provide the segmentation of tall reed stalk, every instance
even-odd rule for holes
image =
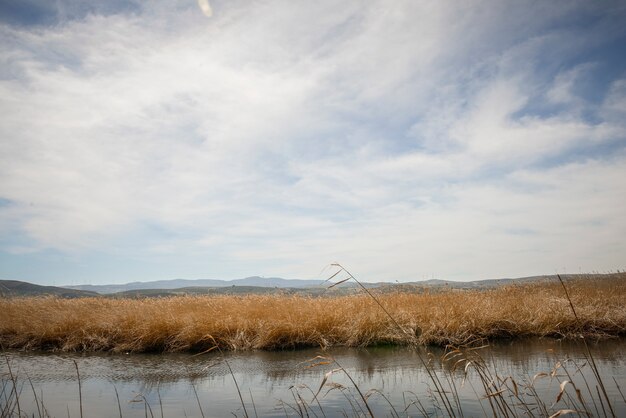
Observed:
[[[337,276],[339,273],[344,272],[348,277],[343,281],[353,280],[378,306],[400,332],[406,336],[411,345],[416,346],[418,343],[415,334],[408,331],[398,323],[394,317],[381,302],[378,298],[371,293],[362,283],[343,266],[337,262],[330,265],[340,269],[327,280],[328,281]],[[452,417],[456,417],[456,414],[448,395],[448,392],[444,390],[442,383],[436,372],[434,372],[418,350],[416,350],[417,355],[420,362],[426,371],[430,380],[435,387],[435,392],[440,398],[448,414]]]
[[[611,401],[608,395],[602,378],[600,374],[593,355],[587,343],[585,336],[581,334],[587,358],[590,362],[592,370],[598,384],[609,409],[612,417],[616,417]],[[577,314],[573,303],[569,295],[567,288],[560,275],[557,275],[560,283],[564,291],[570,307],[575,318],[577,322],[580,326],[581,322]]]

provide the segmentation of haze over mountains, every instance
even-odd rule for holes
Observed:
[[[101,294],[108,294],[126,291],[136,290],[157,289],[175,289],[193,287],[206,287],[215,288],[233,286],[247,286],[289,288],[300,288],[321,286],[324,280],[307,280],[275,278],[277,277],[266,278],[258,276],[247,277],[247,278],[231,280],[207,279],[184,279],[162,280],[146,282],[134,282],[123,284],[97,285],[86,285],[64,286],[65,288],[72,289],[97,292]]]
[[[333,284],[321,279],[314,280],[294,279],[287,279],[274,277],[268,278],[257,276],[247,277],[247,278],[231,280],[207,279],[183,279],[163,280],[144,282],[132,282],[124,284],[92,285],[82,285],[64,286],[65,288],[85,291],[96,292],[100,294],[110,294],[133,291],[158,289],[163,290],[198,288],[251,287],[289,289],[302,289],[329,286]],[[374,283],[362,282],[364,286],[371,288],[401,285],[411,286],[412,285],[432,287],[447,286],[454,288],[470,288],[490,286],[501,284],[514,280],[537,280],[548,276],[536,276],[531,278],[513,279],[497,279],[468,282],[458,282],[439,279],[399,283],[385,282],[378,282]],[[344,288],[357,286],[355,282],[347,281],[338,286]]]
[[[123,284],[93,285],[80,285],[59,287],[51,286],[43,286],[15,280],[0,280],[0,297],[52,295],[62,297],[142,297],[188,295],[235,294],[266,294],[276,292],[291,294],[305,294],[311,296],[339,294],[348,294],[360,291],[357,284],[350,280],[332,288],[332,292],[327,292],[332,283],[321,279],[315,280],[286,279],[274,277],[267,278],[254,276],[248,278],[232,280],[204,279],[179,279],[144,282],[134,282]],[[377,288],[383,291],[420,291],[420,289],[453,289],[460,290],[483,289],[504,285],[529,283],[543,281],[558,280],[555,274],[511,279],[510,278],[460,282],[437,279],[400,283],[381,282],[375,283],[362,283],[369,288]],[[625,277],[625,272],[607,274],[565,274],[560,276],[565,280],[580,278],[595,278],[603,276]]]
[[[124,284],[90,285],[84,285],[62,286],[68,289],[96,292],[100,294],[109,294],[139,290],[158,289],[169,290],[174,289],[203,287],[210,288],[217,288],[237,286],[288,289],[301,289],[328,286],[332,284],[322,279],[309,280],[299,279],[287,279],[275,277],[268,277],[253,276],[247,278],[231,280],[207,279],[183,279],[163,280],[144,282],[132,282]],[[396,286],[416,286],[435,287],[446,286],[461,289],[489,287],[514,282],[524,282],[555,278],[556,276],[543,275],[521,278],[515,278],[491,279],[463,282],[435,279],[399,283],[395,282],[362,282],[363,285],[370,288]],[[341,284],[340,287],[355,287],[356,283],[351,280]],[[562,277],[573,277],[578,275],[562,275]]]

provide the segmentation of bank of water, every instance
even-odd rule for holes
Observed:
[[[461,354],[442,364],[440,360],[445,353],[441,348],[430,348],[419,351],[401,347],[375,347],[359,349],[337,348],[326,351],[315,349],[273,352],[209,353],[201,355],[179,354],[87,354],[6,352],[0,370],[5,389],[0,406],[6,406],[12,395],[6,391],[12,385],[8,364],[16,379],[21,411],[29,416],[40,416],[42,404],[48,415],[56,417],[80,417],[79,385],[74,361],[79,367],[83,416],[116,417],[122,417],[237,416],[307,416],[368,415],[367,409],[354,385],[360,389],[375,416],[420,416],[424,413],[446,416],[446,408],[421,360],[429,361],[446,389],[453,408],[458,410],[457,399],[465,416],[493,415],[489,399],[485,399],[484,381],[471,365],[466,370]],[[491,377],[505,379],[512,376],[518,386],[516,395],[511,380],[506,383],[512,390],[505,394],[513,407],[525,398],[530,405],[520,407],[520,414],[527,407],[539,416],[545,413],[535,403],[538,397],[523,386],[533,381],[533,388],[551,413],[577,403],[575,387],[568,383],[560,402],[556,402],[563,381],[571,379],[581,392],[590,411],[603,411],[597,394],[596,383],[586,358],[583,343],[548,339],[498,341],[477,351],[487,364]],[[626,407],[618,388],[626,389],[626,339],[618,339],[589,344],[617,416],[626,416]],[[318,356],[335,359],[335,363],[312,365],[327,362]],[[326,376],[326,382],[314,401],[314,396]],[[241,405],[240,392],[246,409]]]

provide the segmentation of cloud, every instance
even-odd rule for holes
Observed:
[[[599,84],[600,98],[588,96],[584,83],[598,84],[613,40],[626,35],[613,24],[625,12],[608,10],[615,5],[584,5],[561,2],[511,5],[477,1],[461,6],[448,2],[370,2],[315,2],[303,6],[284,1],[215,3],[215,15],[207,2],[198,2],[203,16],[194,4],[159,2],[129,10],[121,6],[80,12],[72,3],[62,3],[68,13],[53,12],[55,25],[25,25],[22,18],[12,17],[2,25],[0,96],[0,197],[11,203],[0,207],[0,232],[17,238],[1,241],[5,252],[53,250],[66,254],[105,252],[132,244],[143,257],[167,254],[219,255],[220,272],[259,274],[258,268],[272,268],[271,274],[308,275],[330,260],[347,261],[377,279],[388,277],[403,279],[434,273],[463,278],[518,272],[535,273],[580,263],[583,268],[617,268],[626,248],[614,238],[626,231],[616,212],[623,208],[624,124],[624,73],[617,73]],[[581,199],[581,195],[608,207],[602,209]],[[587,241],[606,253],[590,250]]]

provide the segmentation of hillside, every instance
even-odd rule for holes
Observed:
[[[308,280],[273,278],[267,278],[256,276],[233,280],[203,279],[195,279],[197,280],[185,279],[161,280],[145,282],[134,282],[123,284],[87,285],[65,286],[66,288],[80,290],[96,292],[103,294],[111,294],[121,292],[126,292],[135,290],[160,289],[170,290],[193,287],[216,288],[238,286],[249,286],[273,288],[299,288],[316,287],[323,284],[323,280]]]
[[[355,282],[347,282],[328,290],[332,283],[321,280],[306,280],[254,277],[229,281],[209,279],[190,280],[180,279],[105,285],[86,285],[62,287],[42,286],[20,281],[8,280],[0,280],[0,296],[24,296],[55,295],[67,298],[98,296],[121,298],[162,297],[184,295],[234,295],[257,294],[276,294],[314,296],[336,296],[352,294],[360,291]],[[401,283],[395,282],[362,283],[369,288],[375,288],[384,293],[399,292],[445,291],[445,289],[467,290],[476,289],[488,289],[508,285],[557,281],[557,275],[544,275],[512,279],[508,278],[462,282],[437,279]],[[565,280],[586,279],[597,279],[613,277],[624,277],[625,272],[611,274],[565,274],[560,276]]]
[[[206,295],[282,295],[286,296],[290,295],[311,296],[343,296],[351,294],[358,293],[359,289],[353,286],[347,287],[337,287],[330,289],[323,287],[293,288],[283,288],[256,286],[231,286],[223,287],[189,287],[173,289],[138,289],[103,295],[110,298],[133,298],[156,297],[182,296],[187,295],[191,296]]]
[[[0,297],[10,297],[33,296],[52,295],[66,298],[89,297],[98,297],[102,295],[94,292],[50,286],[42,286],[26,282],[14,280],[0,280]]]

